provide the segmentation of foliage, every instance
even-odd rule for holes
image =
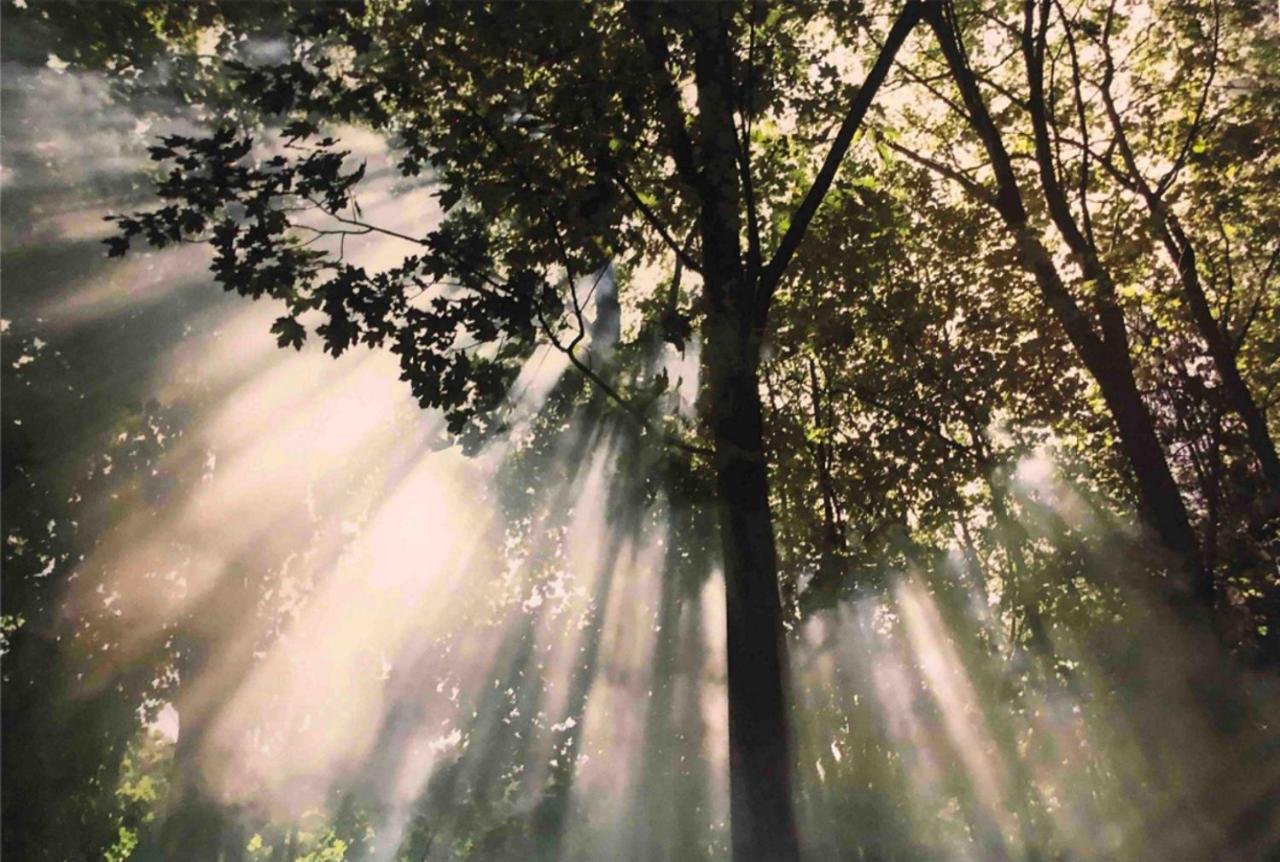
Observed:
[[[919,26],[777,283],[753,295],[712,267],[717,214],[754,284],[786,237],[898,8],[894,5],[229,3],[33,4],[27,19],[62,62],[104,73],[122,100],[177,95],[202,122],[164,135],[149,150],[156,205],[112,218],[111,257],[207,244],[215,283],[281,310],[271,330],[282,348],[389,349],[419,404],[445,415],[449,437],[472,453],[518,429],[495,487],[509,548],[522,560],[506,591],[546,586],[570,522],[533,491],[576,488],[590,447],[606,439],[634,463],[605,498],[619,535],[669,516],[678,548],[663,565],[672,604],[691,603],[723,557],[710,526],[726,450],[715,394],[726,318],[738,324],[763,417],[762,451],[786,624],[794,653],[821,663],[831,643],[809,652],[802,635],[835,619],[878,649],[840,672],[856,682],[797,689],[797,795],[825,852],[931,859],[947,844],[994,855],[995,833],[953,741],[933,797],[912,800],[912,770],[872,705],[849,692],[875,690],[876,660],[897,667],[906,624],[892,616],[906,583],[938,604],[954,650],[992,708],[990,747],[1012,764],[1007,805],[1027,847],[1055,848],[1045,824],[1054,808],[1030,775],[1056,752],[1030,754],[1037,703],[1078,700],[1088,776],[1056,790],[1145,824],[1109,751],[1144,744],[1153,763],[1177,756],[1175,741],[1119,731],[1146,719],[1126,698],[1144,687],[1141,642],[1170,579],[1160,556],[1137,539],[1151,503],[1102,372],[1126,373],[1189,528],[1212,601],[1199,609],[1238,663],[1271,673],[1280,659],[1280,548],[1264,457],[1228,365],[1274,441],[1280,400],[1280,211],[1277,207],[1280,25],[1262,4],[944,4],[1012,166],[1004,178],[931,30]],[[108,392],[73,415],[95,431],[54,434],[66,376],[93,377],[93,344],[54,360],[37,322],[24,315],[5,336],[5,781],[75,824],[66,830],[21,811],[45,858],[139,858],[153,846],[184,769],[144,729],[216,647],[211,617],[258,615],[262,642],[276,633],[267,557],[241,560],[240,592],[209,603],[128,669],[111,665],[110,606],[82,610],[72,633],[58,627],[58,600],[81,559],[126,516],[158,511],[194,477],[161,469],[185,418],[181,409]],[[473,744],[434,772],[402,851],[447,847],[454,858],[517,858],[566,816],[573,767],[528,796],[518,792],[522,753],[554,733],[528,721],[493,733],[477,718]],[[381,812],[336,807],[287,827],[256,822],[242,844],[249,859],[344,860],[378,839]],[[560,353],[572,367],[532,418],[518,416],[515,380],[544,353]],[[434,201],[395,229],[377,221],[371,199],[379,183]],[[86,702],[40,684],[91,672],[113,684]],[[494,664],[495,679],[534,673],[516,633]],[[1061,307],[1073,306],[1107,352],[1099,364],[1064,322]],[[915,712],[929,734],[948,735],[936,691]],[[703,370],[694,393],[664,369],[695,354]],[[647,773],[644,786],[696,801],[698,775],[670,785]],[[708,31],[731,45],[729,69],[706,69]],[[1009,178],[1020,191],[1026,226],[1009,225]],[[689,740],[654,736],[656,753],[693,752]],[[480,694],[473,712],[491,718],[508,705]],[[369,262],[360,245],[373,238],[397,251]],[[714,127],[716,91],[729,103],[727,126]],[[1046,269],[1063,289],[1056,299],[1043,290]]]

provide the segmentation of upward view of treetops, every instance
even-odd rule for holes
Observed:
[[[866,0],[862,2],[430,2],[415,0],[0,0],[3,381],[2,852],[12,862],[597,862],[961,862],[1263,862],[1280,858],[1280,10],[1272,0]]]

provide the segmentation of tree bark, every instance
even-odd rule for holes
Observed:
[[[635,4],[630,7],[652,66],[658,96],[655,105],[680,182],[698,205],[697,226],[702,245],[705,392],[714,451],[713,463],[726,588],[726,604],[732,841],[735,862],[792,862],[800,857],[792,797],[792,760],[787,695],[787,668],[777,557],[770,504],[758,366],[771,298],[829,186],[896,52],[919,19],[925,4],[909,1],[889,32],[884,49],[852,104],[825,161],[769,263],[763,264],[754,252],[744,264],[740,240],[743,217],[743,186],[750,183],[749,143],[739,141],[735,118],[735,61],[727,24],[734,11],[730,4],[692,4],[672,8]],[[667,66],[670,56],[658,16],[663,13],[687,28],[693,53],[697,101],[696,140],[690,136],[676,86]],[[748,213],[748,224],[755,225],[755,213]]]
[[[792,773],[789,720],[785,681],[787,676],[776,553],[772,526],[764,452],[762,415],[755,364],[732,347],[732,317],[721,320],[716,358],[708,363],[710,404],[715,445],[717,509],[725,570],[732,840],[736,862],[775,862],[798,859],[798,845],[791,795]]]
[[[713,462],[726,592],[731,829],[734,862],[793,862],[800,857],[792,795],[792,757],[786,685],[787,668],[775,542],[769,496],[758,369],[762,331],[756,320],[755,278],[745,270],[740,243],[742,202],[733,105],[733,58],[726,28],[726,6],[707,4],[687,8],[693,47],[698,110],[697,190],[699,194],[706,328],[707,403],[714,448]]]

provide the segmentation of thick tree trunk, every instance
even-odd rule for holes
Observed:
[[[717,503],[725,575],[726,597],[731,813],[735,862],[783,862],[798,859],[798,845],[791,794],[791,752],[785,680],[787,676],[776,554],[764,456],[762,415],[755,364],[732,348],[735,338],[715,349],[708,365],[710,402],[714,435]]]
[[[777,559],[769,497],[758,373],[760,348],[771,299],[895,55],[926,5],[910,1],[888,34],[886,44],[839,129],[833,147],[768,264],[761,260],[747,143],[738,138],[735,63],[728,26],[734,8],[727,3],[660,6],[691,35],[697,100],[696,139],[690,136],[676,83],[668,67],[669,53],[656,5],[632,4],[633,15],[651,61],[658,95],[656,107],[680,182],[697,202],[705,312],[704,366],[713,439],[718,512],[726,580],[732,836],[735,862],[791,862],[798,859],[798,840],[791,794],[791,749],[786,692],[787,673]],[[740,242],[745,198],[748,250],[745,262]]]
[[[707,403],[713,440],[717,514],[721,539],[726,591],[731,828],[734,862],[794,862],[800,857],[792,796],[792,761],[786,685],[787,673],[777,557],[768,488],[758,370],[761,333],[755,264],[744,264],[740,241],[742,201],[733,100],[734,60],[726,30],[729,7],[711,3],[683,8],[692,37],[698,108],[696,166],[678,153],[677,164],[698,196],[704,302],[707,310],[704,341]]]

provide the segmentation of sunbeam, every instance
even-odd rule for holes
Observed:
[[[819,8],[730,4],[416,4],[4,3],[1,185],[4,265],[4,852],[16,859],[127,862],[811,862],[1270,860],[1280,847],[1278,478],[1272,475],[1280,373],[1274,180],[1276,15],[1261,9],[1029,3],[1022,17],[945,2]]]

